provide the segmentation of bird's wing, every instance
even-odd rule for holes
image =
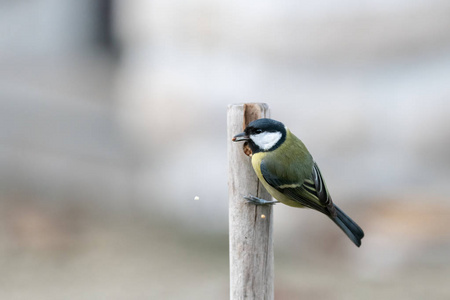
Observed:
[[[314,161],[311,172],[303,181],[295,176],[289,175],[266,163],[265,164],[264,159],[261,163],[261,172],[265,180],[273,187],[284,195],[306,207],[317,210],[328,215],[332,216],[336,214],[335,209],[325,183],[322,177],[320,170]]]

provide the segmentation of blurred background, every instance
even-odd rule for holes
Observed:
[[[275,210],[275,298],[280,299],[450,299],[450,244],[450,2],[441,0],[395,1],[256,1],[78,0],[2,0],[0,10],[0,299],[229,299],[227,171],[226,105],[244,102],[268,102],[274,119],[281,120],[304,141],[320,166],[336,203],[361,225],[367,234],[358,250],[333,223],[317,213],[276,205]]]

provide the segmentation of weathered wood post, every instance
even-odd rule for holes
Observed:
[[[242,143],[232,143],[232,137],[243,131],[247,124],[254,120],[265,117],[270,117],[268,105],[261,103],[253,103],[249,104],[228,105],[227,126],[229,205],[229,238],[230,260],[230,300],[253,299],[261,299],[274,300],[274,263],[272,231],[272,220],[273,210],[272,205],[264,206],[257,206],[247,203],[243,196],[250,194],[265,199],[271,199],[270,195],[264,188],[257,178],[251,165],[251,158],[244,154]]]

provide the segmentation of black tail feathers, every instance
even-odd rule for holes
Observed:
[[[331,219],[341,228],[357,247],[360,247],[361,243],[361,239],[364,237],[364,233],[362,229],[349,217],[338,207],[335,205],[337,216]]]

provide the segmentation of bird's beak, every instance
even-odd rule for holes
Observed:
[[[245,132],[241,132],[243,133],[240,133],[233,137],[232,140],[234,142],[245,141],[250,139],[248,135],[247,136]]]

